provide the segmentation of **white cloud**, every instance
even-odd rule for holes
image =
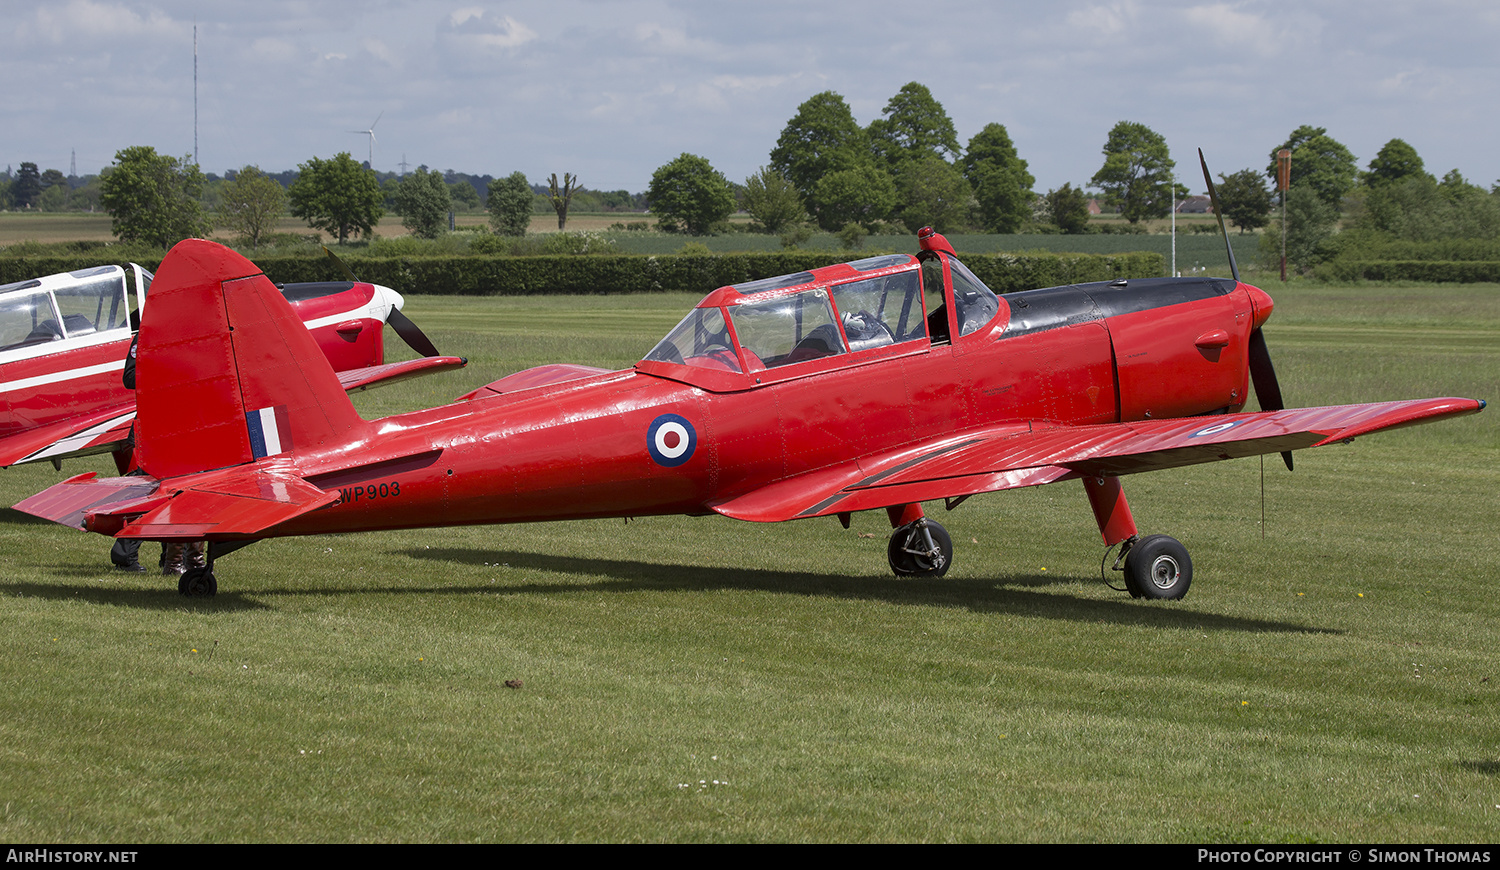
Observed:
[[[72,0],[63,4],[37,4],[30,19],[19,19],[14,25],[16,36],[21,41],[37,40],[58,44],[69,44],[81,39],[105,38],[109,39],[178,37],[191,31],[191,25],[174,21],[159,9],[152,8],[142,14],[132,10],[130,4],[93,2],[89,0]]]
[[[450,14],[447,30],[452,37],[488,49],[506,49],[515,48],[538,39],[538,34],[528,26],[507,15],[487,18],[483,9],[475,8],[463,8]]]

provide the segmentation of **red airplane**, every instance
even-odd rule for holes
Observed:
[[[121,472],[128,466],[130,428],[135,415],[135,395],[122,386],[121,372],[134,333],[132,308],[143,311],[153,273],[131,263],[129,272],[119,266],[105,266],[39,278],[0,287],[0,467],[45,460],[59,465],[62,458],[108,452],[115,453]],[[348,390],[362,389],[463,364],[457,357],[439,357],[429,341],[400,311],[402,297],[389,288],[362,282],[350,281],[286,284],[282,291]],[[382,328],[387,322],[425,358],[385,366]]]
[[[1483,401],[1446,398],[1284,410],[1260,329],[1273,310],[1269,295],[1237,280],[1205,278],[1136,279],[1048,288],[997,296],[965,267],[942,236],[924,229],[918,256],[887,255],[721,288],[709,294],[638,364],[621,372],[555,364],[512,374],[440,407],[369,421],[360,418],[289,305],[250,261],[212,242],[189,240],[174,247],[160,268],[139,342],[137,442],[142,476],[110,479],[81,474],[17,504],[19,511],[121,539],[208,541],[208,565],[183,574],[178,590],[193,597],[216,593],[215,559],[247,543],[268,537],[546,520],[710,513],[757,522],[778,521],[885,510],[894,529],[887,552],[897,575],[940,576],[953,564],[952,540],[920,504],[942,498],[950,509],[974,494],[1076,479],[1082,482],[1106,545],[1124,545],[1117,566],[1135,597],[1182,598],[1193,570],[1186,548],[1166,535],[1139,536],[1120,485],[1124,474],[1342,442],[1375,431],[1478,412]],[[1242,413],[1252,379],[1265,411]]]

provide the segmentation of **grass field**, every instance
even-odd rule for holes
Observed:
[[[1500,411],[1298,453],[1296,472],[1265,462],[1263,538],[1260,463],[1251,459],[1125,479],[1142,532],[1170,532],[1191,548],[1197,574],[1184,602],[1137,602],[1100,584],[1098,535],[1081,488],[1071,484],[983,496],[939,516],[958,544],[954,569],[942,580],[894,580],[885,566],[886,518],[862,513],[847,532],[831,519],[761,527],[717,518],[656,518],[262,541],[221,561],[217,598],[188,602],[164,578],[111,573],[104,540],[0,510],[0,838],[10,842],[307,841],[952,841],[1493,842],[1500,831],[1500,615],[1495,530],[1500,524]],[[1500,396],[1500,287],[1308,288],[1271,289],[1279,307],[1266,332],[1289,405],[1438,395]],[[430,378],[358,396],[366,417],[439,402],[511,371],[548,360],[629,366],[678,320],[692,298],[655,296],[576,299],[411,297],[407,311],[443,348],[473,361],[457,378]],[[61,478],[49,466],[0,472],[6,505]]]

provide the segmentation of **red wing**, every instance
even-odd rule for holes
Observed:
[[[0,468],[33,462],[108,453],[127,446],[135,413],[133,404],[96,412],[13,435],[0,441]]]
[[[1382,430],[1398,428],[1480,411],[1485,403],[1463,398],[1430,399],[1073,427],[1014,424],[979,429],[784,480],[712,506],[717,513],[739,519],[768,522],[824,515],[1043,484],[1071,478],[1099,475],[1121,475],[1318,446]]]
[[[360,391],[379,386],[385,386],[416,377],[464,367],[467,361],[461,357],[426,357],[400,362],[343,371],[337,373],[341,385],[346,392]]]

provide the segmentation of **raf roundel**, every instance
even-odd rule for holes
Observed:
[[[697,442],[696,432],[692,424],[684,417],[674,414],[663,414],[654,419],[648,428],[647,437],[647,448],[653,460],[664,467],[675,467],[686,463],[694,454]]]

